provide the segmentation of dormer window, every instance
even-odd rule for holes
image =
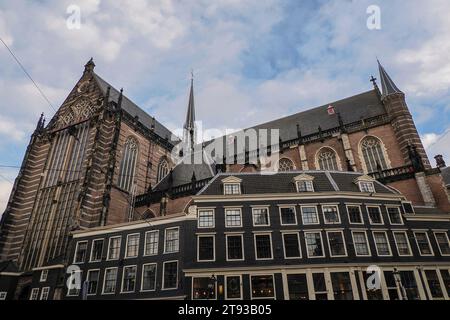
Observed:
[[[375,193],[374,181],[375,181],[372,177],[368,176],[360,176],[354,181],[358,186],[361,192],[366,193]]]
[[[301,175],[294,177],[294,182],[296,186],[297,192],[314,192],[314,185],[313,183],[314,177],[305,174],[301,174]]]
[[[232,176],[226,178],[222,180],[223,185],[224,195],[237,195],[241,194],[241,179]]]
[[[374,187],[373,182],[370,182],[362,181],[360,182],[359,183],[360,191],[366,193],[374,193],[375,191]]]

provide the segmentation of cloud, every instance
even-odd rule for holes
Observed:
[[[14,169],[0,168],[0,219],[7,205],[9,198],[13,185],[14,180],[18,173],[18,170]]]
[[[449,166],[450,164],[450,128],[445,131],[445,132],[441,134],[437,134],[433,133],[427,134],[422,137],[425,144],[424,146],[430,159],[434,159],[434,155],[435,156],[439,154],[443,156]]]

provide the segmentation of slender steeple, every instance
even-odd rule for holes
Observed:
[[[402,92],[395,84],[384,68],[381,64],[379,60],[377,59],[378,64],[379,68],[380,78],[381,81],[382,95],[383,98],[389,95],[397,93],[402,93]]]
[[[193,84],[193,73],[191,73],[191,83],[189,99],[188,108],[186,116],[186,120],[184,124],[183,131],[183,142],[187,149],[192,149],[194,146],[196,141],[196,137],[195,114],[194,97]]]

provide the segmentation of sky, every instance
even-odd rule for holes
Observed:
[[[173,130],[182,127],[188,101],[190,74],[193,69],[197,119],[202,121],[204,128],[224,130],[242,128],[287,115],[363,92],[371,89],[370,75],[378,76],[377,56],[399,88],[405,92],[408,104],[430,157],[440,153],[450,162],[450,34],[447,24],[450,0],[409,0],[406,5],[403,0],[332,0],[328,1],[272,0],[150,0],[116,0],[50,1],[0,0],[0,36],[13,51],[55,107],[61,104],[82,74],[84,64],[93,56],[96,66],[95,71],[118,89],[123,87],[126,95],[162,123]],[[49,120],[55,112],[41,96],[0,42],[0,215],[5,206],[18,169],[3,166],[20,166],[30,136],[42,111]],[[374,5],[380,9],[379,28],[368,28],[367,21],[374,13],[366,9]]]

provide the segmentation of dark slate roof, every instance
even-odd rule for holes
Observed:
[[[441,210],[441,209],[433,207],[426,207],[414,206],[414,210],[415,214],[449,214],[446,212]]]
[[[153,119],[147,112],[143,110],[123,94],[122,109],[132,116],[133,118],[137,116],[139,120],[146,128],[151,129]],[[105,95],[109,86],[110,88],[110,101],[117,103],[119,98],[120,92],[107,82],[94,72],[94,77]],[[155,119],[155,133],[165,140],[166,136],[169,141],[175,137],[170,130],[157,121]],[[175,141],[177,142],[180,140],[176,137]]]
[[[446,168],[441,169],[441,173],[445,184],[446,186],[450,186],[450,167],[446,167]]]
[[[172,187],[180,186],[181,185],[191,183],[193,174],[194,172],[195,174],[196,181],[211,178],[215,175],[215,166],[205,161],[199,164],[191,164],[195,161],[188,162],[186,161],[182,161],[174,167],[172,171]],[[168,190],[169,186],[170,175],[168,175],[156,185],[153,191]]]
[[[194,99],[193,84],[193,80],[191,80],[191,84],[189,100],[188,107],[185,124],[184,123],[184,128],[189,129],[193,129],[195,126],[195,110]]]
[[[386,111],[380,99],[376,90],[372,90],[363,93],[330,103],[311,109],[304,111],[282,118],[251,127],[255,129],[279,129],[280,137],[283,141],[293,140],[297,138],[297,125],[298,123],[302,136],[318,133],[319,125],[323,131],[339,127],[339,122],[337,114],[329,115],[327,109],[330,105],[334,107],[336,112],[340,113],[344,124],[348,124],[380,115],[386,114]],[[211,143],[211,140],[205,144]],[[222,137],[217,139],[224,139]]]
[[[199,195],[222,195],[223,193],[221,180],[230,176],[236,177],[242,180],[241,186],[243,194],[287,193],[295,193],[296,189],[293,183],[293,178],[303,173],[314,177],[314,188],[316,192],[332,192],[336,191],[347,192],[360,192],[354,181],[358,177],[363,175],[362,173],[340,172],[310,171],[292,171],[288,172],[281,172],[273,174],[249,173],[219,173],[204,189],[199,192]],[[381,193],[396,194],[396,192],[375,181],[374,184],[377,193]]]
[[[4,261],[0,262],[0,272],[17,272],[19,271],[18,267],[15,262],[14,262],[10,260],[6,260],[8,261]]]
[[[395,84],[384,68],[379,61],[378,62],[380,77],[381,84],[383,96],[385,96],[396,93],[400,93],[402,92]]]

